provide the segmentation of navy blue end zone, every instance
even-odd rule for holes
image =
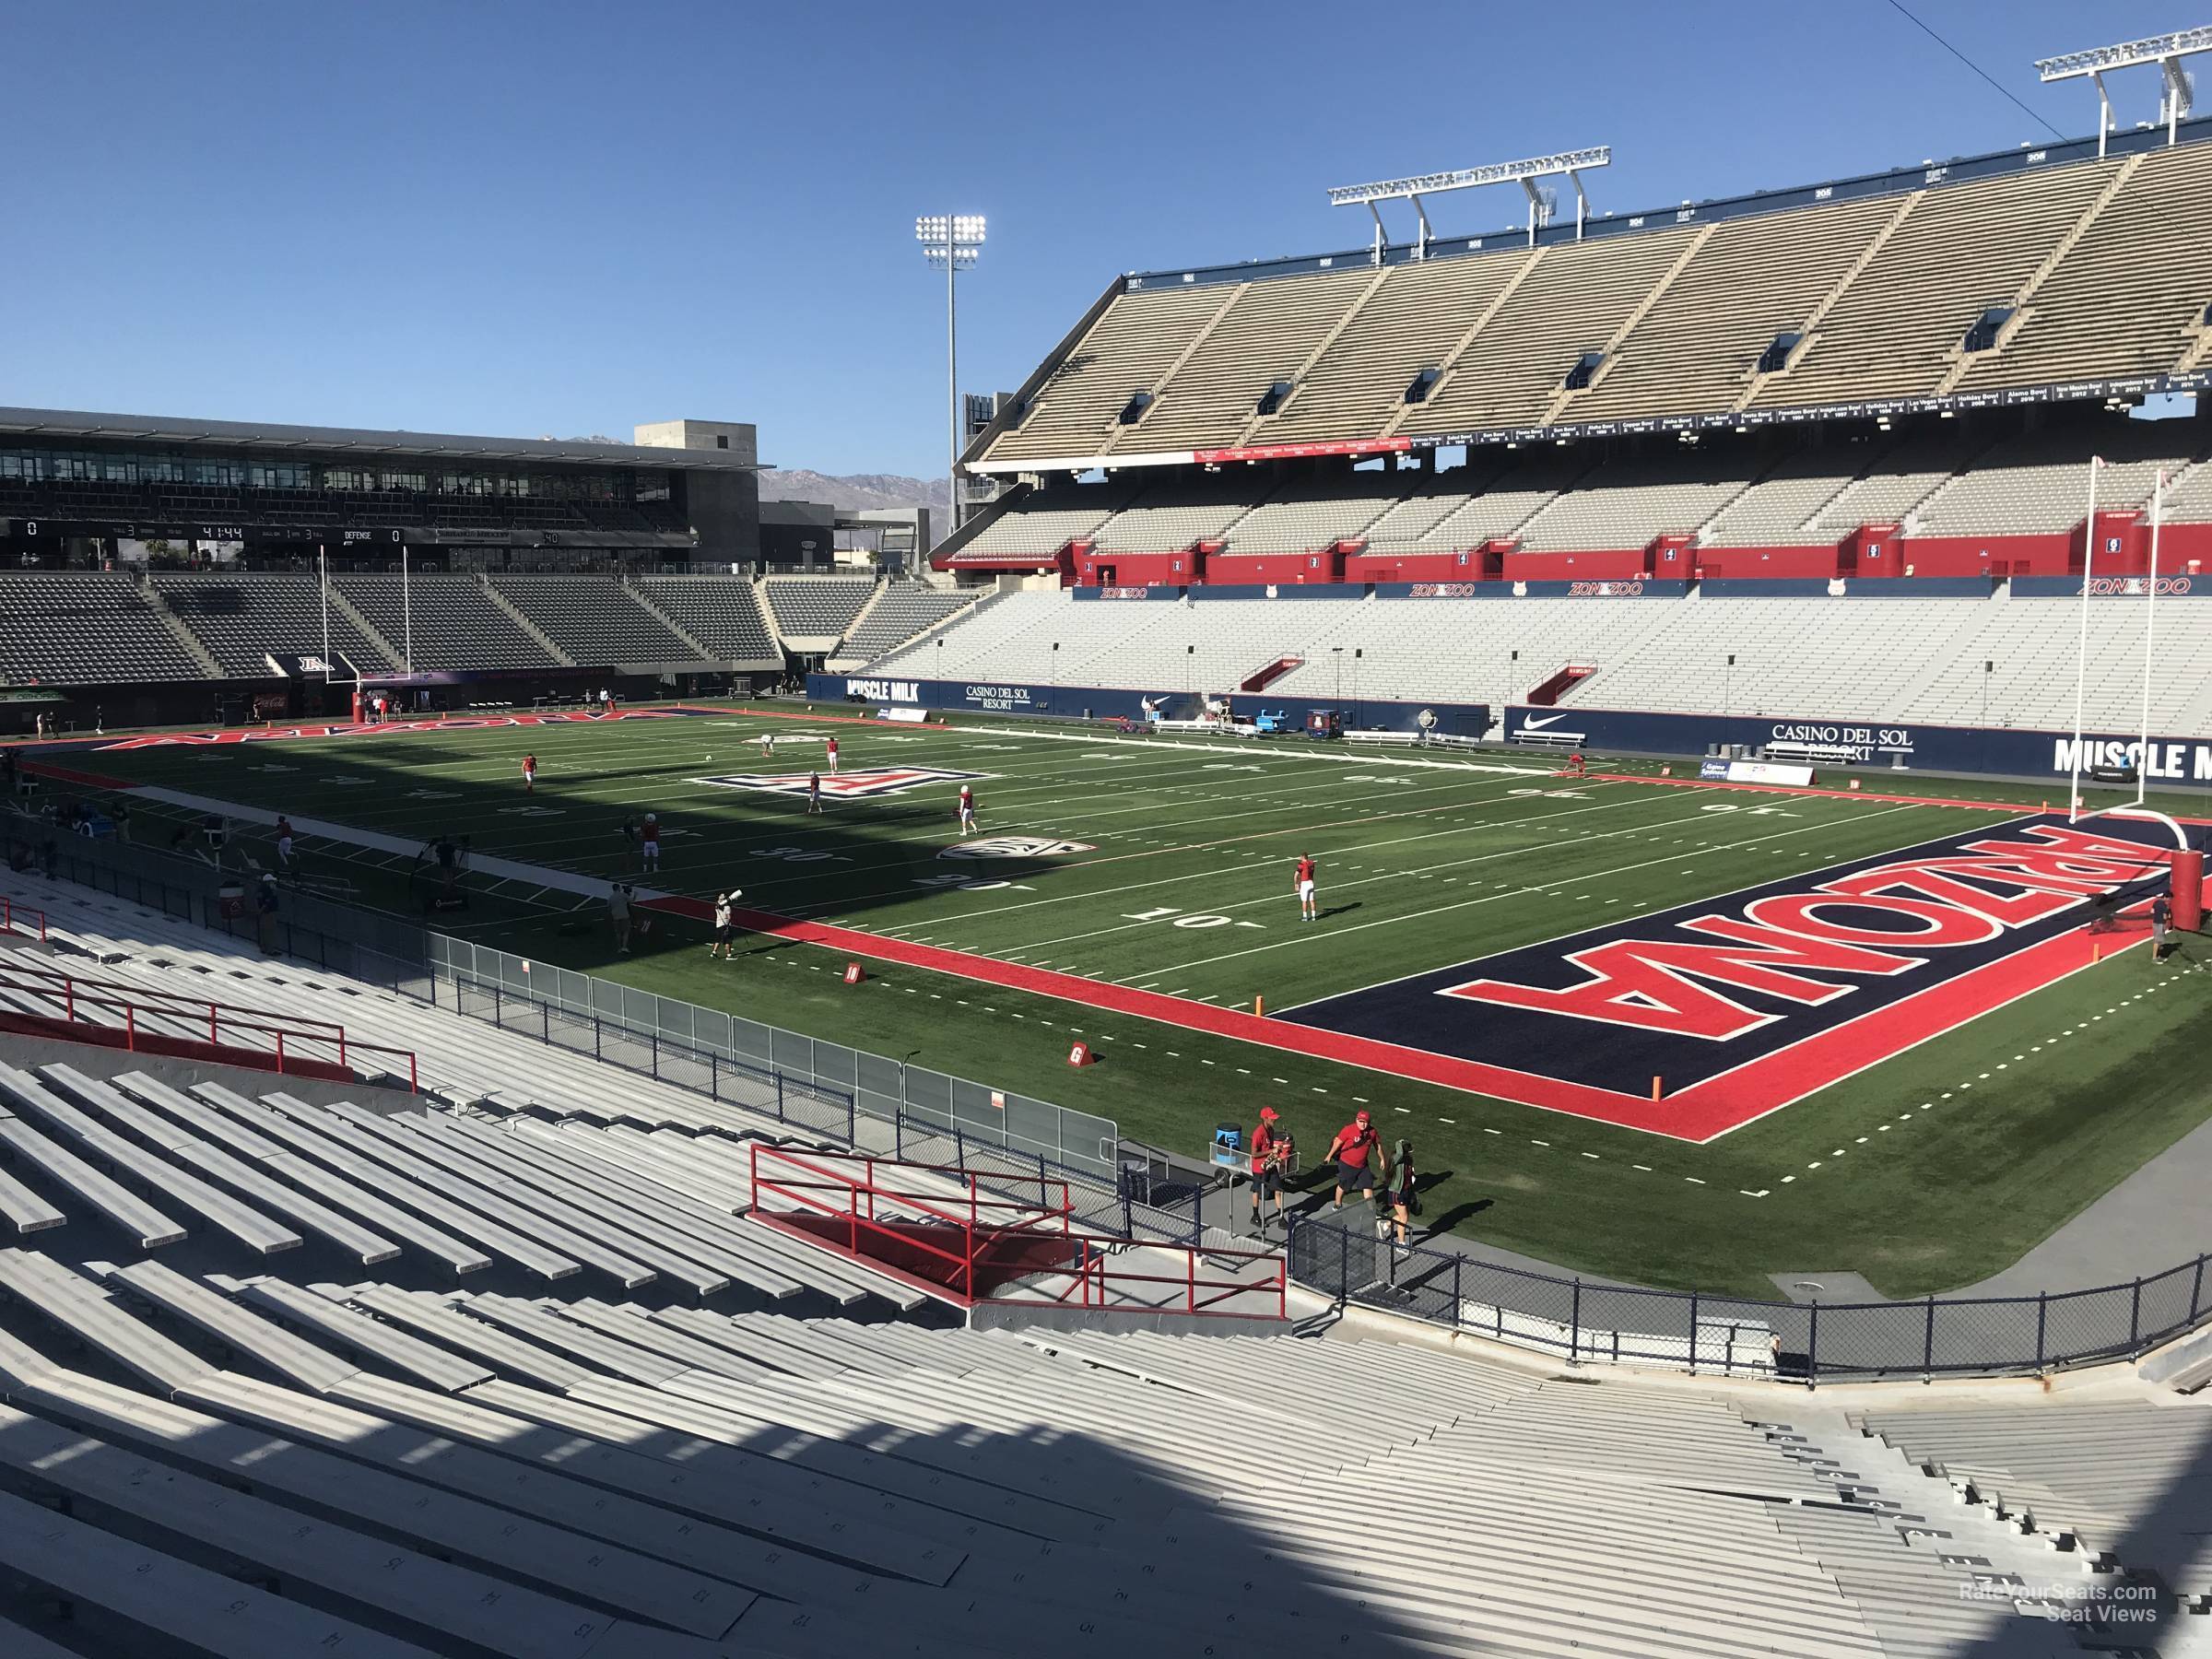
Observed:
[[[2027,815],[1921,843],[1314,1002],[1277,1016],[1287,1021],[1393,1043],[1569,1085],[1641,1096],[1660,1077],[1671,1093],[1710,1080],[1924,993],[2084,924],[2102,906],[2139,900],[2165,884],[2171,832],[2159,823],[2100,818],[2069,830],[2061,815]],[[1986,1010],[1968,1003],[1960,1019]]]

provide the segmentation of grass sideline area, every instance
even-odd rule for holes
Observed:
[[[470,837],[476,851],[588,878],[645,880],[621,824],[657,812],[667,837],[658,888],[702,898],[735,884],[760,909],[1221,1006],[1283,1007],[2004,819],[1948,802],[1986,801],[2036,809],[2046,790],[1864,771],[1862,790],[1774,795],[1646,784],[1661,763],[1592,759],[1590,781],[1561,780],[1545,753],[1481,750],[1442,765],[1295,739],[1135,738],[975,717],[924,726],[854,723],[851,707],[771,702],[662,720],[417,730],[276,742],[51,750],[56,764],[393,837],[394,851],[309,837],[300,849],[308,873],[351,884],[359,902],[418,914],[420,845],[440,833]],[[1699,1147],[922,969],[874,963],[862,985],[841,983],[841,954],[747,935],[733,963],[707,960],[704,926],[672,922],[618,958],[599,897],[477,872],[468,911],[438,924],[489,944],[1114,1117],[1128,1136],[1196,1154],[1215,1124],[1277,1106],[1311,1162],[1353,1110],[1373,1110],[1386,1140],[1411,1137],[1424,1178],[1425,1221],[1583,1270],[1657,1284],[1770,1297],[1770,1273],[1856,1269],[1892,1296],[1953,1289],[1995,1272],[2212,1112],[2189,1065],[2212,993],[2199,941],[2156,968],[2138,948],[2047,987],[1711,1143]],[[813,771],[834,734],[842,769],[972,774],[982,835],[1039,841],[1024,857],[961,857],[950,776],[806,810],[802,794],[743,785]],[[142,799],[133,809],[135,840],[159,845],[197,813]],[[1290,868],[1301,852],[1321,863],[1321,921],[1299,921]],[[267,832],[248,829],[244,850],[273,865]],[[1101,1057],[1079,1071],[1065,1062],[1078,1037]],[[539,759],[536,793],[523,794],[523,755]]]

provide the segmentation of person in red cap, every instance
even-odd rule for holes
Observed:
[[[1280,1176],[1291,1144],[1289,1135],[1279,1127],[1279,1113],[1270,1106],[1260,1109],[1259,1121],[1251,1141],[1252,1221],[1255,1231],[1263,1230],[1263,1197],[1273,1197],[1275,1219],[1279,1223],[1282,1219]]]
[[[1337,1163],[1338,1171],[1333,1208],[1340,1208],[1347,1192],[1364,1193],[1374,1191],[1376,1180],[1375,1164],[1380,1137],[1372,1125],[1370,1112],[1362,1108],[1353,1122],[1345,1125],[1335,1135],[1325,1156]]]

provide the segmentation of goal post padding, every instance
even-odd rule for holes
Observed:
[[[2171,857],[2171,896],[2172,924],[2178,930],[2201,931],[2204,916],[2203,902],[2204,853],[2198,850],[2179,850]]]

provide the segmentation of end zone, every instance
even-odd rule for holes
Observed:
[[[2068,827],[2061,817],[2034,815],[1309,1004],[1283,1019],[1377,1040],[1418,1032],[1422,1049],[1501,1073],[1485,1090],[1519,1102],[1706,1142],[2148,937],[2145,910],[2170,861],[2150,825],[2107,822],[2093,830]]]

